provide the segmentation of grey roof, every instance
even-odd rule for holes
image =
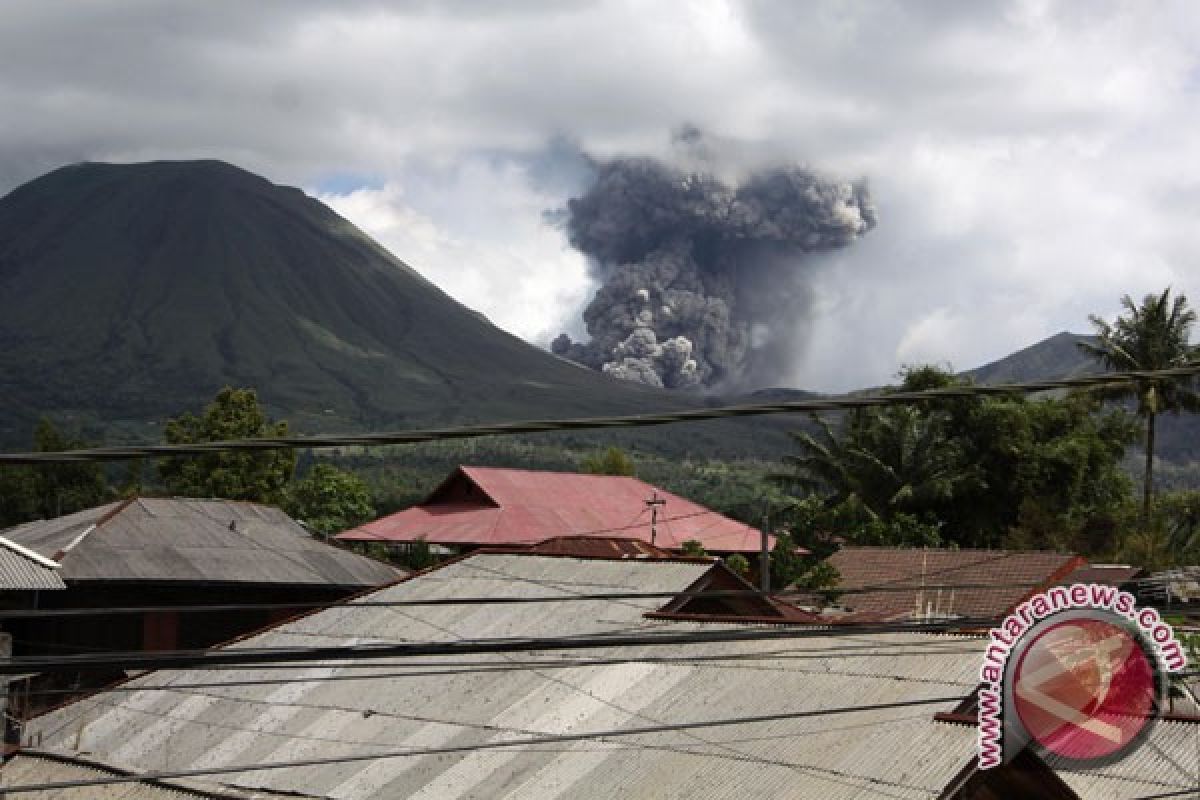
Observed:
[[[139,691],[97,695],[32,721],[29,733],[40,746],[69,756],[77,752],[137,770],[205,768],[480,743],[529,734],[579,733],[669,723],[966,695],[975,687],[984,644],[981,638],[894,633],[753,642],[610,648],[583,652],[472,656],[473,669],[454,659],[427,658],[387,667],[388,677],[368,680],[332,680],[366,672],[343,664],[302,664],[283,674],[303,682],[240,686],[220,684],[278,679],[279,669],[159,670],[127,683]],[[536,747],[420,756],[213,776],[247,790],[295,791],[322,798],[520,799],[649,796],[660,798],[935,798],[975,758],[977,730],[969,725],[934,722],[933,715],[955,704],[940,704]],[[342,644],[729,627],[646,619],[661,600],[628,600],[406,608],[337,606],[281,625],[233,647]],[[614,591],[666,592],[687,589],[711,567],[682,561],[588,560],[558,556],[479,554],[361,598],[387,600],[463,596],[526,597]],[[1082,797],[1118,800],[1195,786],[1198,724],[1162,722],[1142,749],[1119,764],[1100,769],[1059,773]],[[170,684],[212,683],[204,688],[170,689]]]
[[[233,501],[168,498],[136,498],[49,520],[26,523],[3,532],[6,537],[44,556],[61,560],[64,581],[105,581],[257,583],[288,585],[328,585],[356,588],[377,586],[395,579],[403,573],[391,567],[319,541],[277,507]]]
[[[0,537],[0,591],[21,590],[59,590],[67,588],[60,576],[58,564],[3,537]]]
[[[370,680],[328,680],[362,672],[343,665],[301,665],[286,674],[305,683],[177,689],[163,688],[98,695],[34,720],[28,733],[45,748],[68,754],[78,752],[137,769],[186,769],[486,742],[528,733],[558,734],[927,698],[966,696],[975,686],[982,640],[911,633],[794,640],[607,649],[574,653],[472,656],[481,668],[435,667],[441,659],[424,659],[408,675]],[[933,722],[932,715],[954,704],[940,704],[535,748],[384,759],[307,768],[227,774],[218,779],[247,788],[296,790],[327,798],[606,798],[634,795],[674,798],[820,797],[835,800],[872,797],[934,798],[972,757],[977,733],[970,727]],[[645,619],[661,600],[407,608],[338,606],[289,622],[233,647],[416,641],[718,627]],[[680,591],[695,583],[711,566],[680,561],[586,560],[557,556],[479,554],[369,595],[370,600],[464,596],[555,596],[579,592]],[[214,671],[173,670],[148,673],[131,683],[145,687],[279,678],[280,670],[233,668]],[[577,659],[643,658],[625,663],[570,664]]]
[[[1179,791],[1193,790],[1191,797],[1200,797],[1200,722],[1168,721],[1157,723],[1145,742],[1131,754],[1108,766],[1082,771],[1059,768],[1058,776],[1082,798],[1103,798],[1107,800],[1132,800],[1149,796],[1166,795],[1180,797]]]
[[[25,800],[266,800],[282,796],[273,792],[248,791],[189,781],[172,781],[153,783],[127,783],[25,792],[14,795]],[[22,751],[9,760],[0,771],[0,794],[3,788],[24,785],[99,779],[128,773],[88,760],[61,757],[35,751]],[[303,800],[303,796],[291,794],[292,800]]]

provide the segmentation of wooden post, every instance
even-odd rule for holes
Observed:
[[[665,506],[666,501],[658,498],[657,491],[654,491],[651,499],[645,501],[646,505],[651,508],[652,513],[651,532],[651,544],[656,545],[657,521],[657,515],[658,507]]]
[[[770,564],[769,541],[769,514],[764,513],[761,534],[760,569],[760,585],[761,591],[765,594],[770,593]]]

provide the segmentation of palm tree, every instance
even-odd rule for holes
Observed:
[[[801,449],[800,455],[786,456],[782,459],[792,472],[775,476],[775,482],[800,489],[828,493],[830,506],[848,501],[865,509],[871,518],[887,520],[895,513],[921,513],[949,501],[977,479],[958,443],[948,438],[939,419],[922,414],[916,407],[899,406],[880,411],[858,412],[849,416],[839,436],[823,420],[819,420],[823,442],[805,431],[790,434]]]
[[[1112,325],[1095,315],[1088,316],[1096,331],[1096,342],[1078,342],[1081,349],[1101,362],[1107,369],[1117,371],[1149,371],[1183,366],[1200,356],[1200,348],[1190,345],[1190,329],[1198,317],[1188,306],[1186,296],[1181,293],[1172,299],[1169,287],[1158,295],[1148,293],[1138,307],[1127,294],[1120,299],[1128,314],[1119,317]],[[1145,460],[1142,517],[1143,526],[1149,521],[1153,489],[1153,463],[1156,416],[1162,412],[1194,411],[1200,409],[1200,396],[1188,386],[1190,379],[1159,378],[1139,381],[1107,392],[1108,396],[1123,397],[1136,395],[1138,414],[1146,418]]]

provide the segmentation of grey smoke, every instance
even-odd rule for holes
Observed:
[[[583,195],[568,202],[566,227],[570,243],[588,257],[599,288],[583,314],[590,342],[574,342],[564,333],[552,343],[553,352],[617,377],[669,388],[712,386],[733,387],[778,376],[790,360],[794,330],[809,312],[808,274],[812,253],[847,246],[875,225],[875,211],[864,183],[830,182],[801,167],[790,166],[759,170],[735,185],[700,171],[687,171],[647,158],[621,158],[595,165],[595,180]]]

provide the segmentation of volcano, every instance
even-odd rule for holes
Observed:
[[[185,410],[198,411],[223,385],[255,387],[271,414],[288,417],[300,431],[646,411],[651,407],[684,405],[680,398],[602,376],[554,356],[496,328],[484,317],[461,305],[334,212],[297,188],[284,187],[218,160],[124,164],[84,163],[55,170],[0,197],[0,440],[23,441],[38,414],[77,420],[80,427],[106,431],[149,424]]]

